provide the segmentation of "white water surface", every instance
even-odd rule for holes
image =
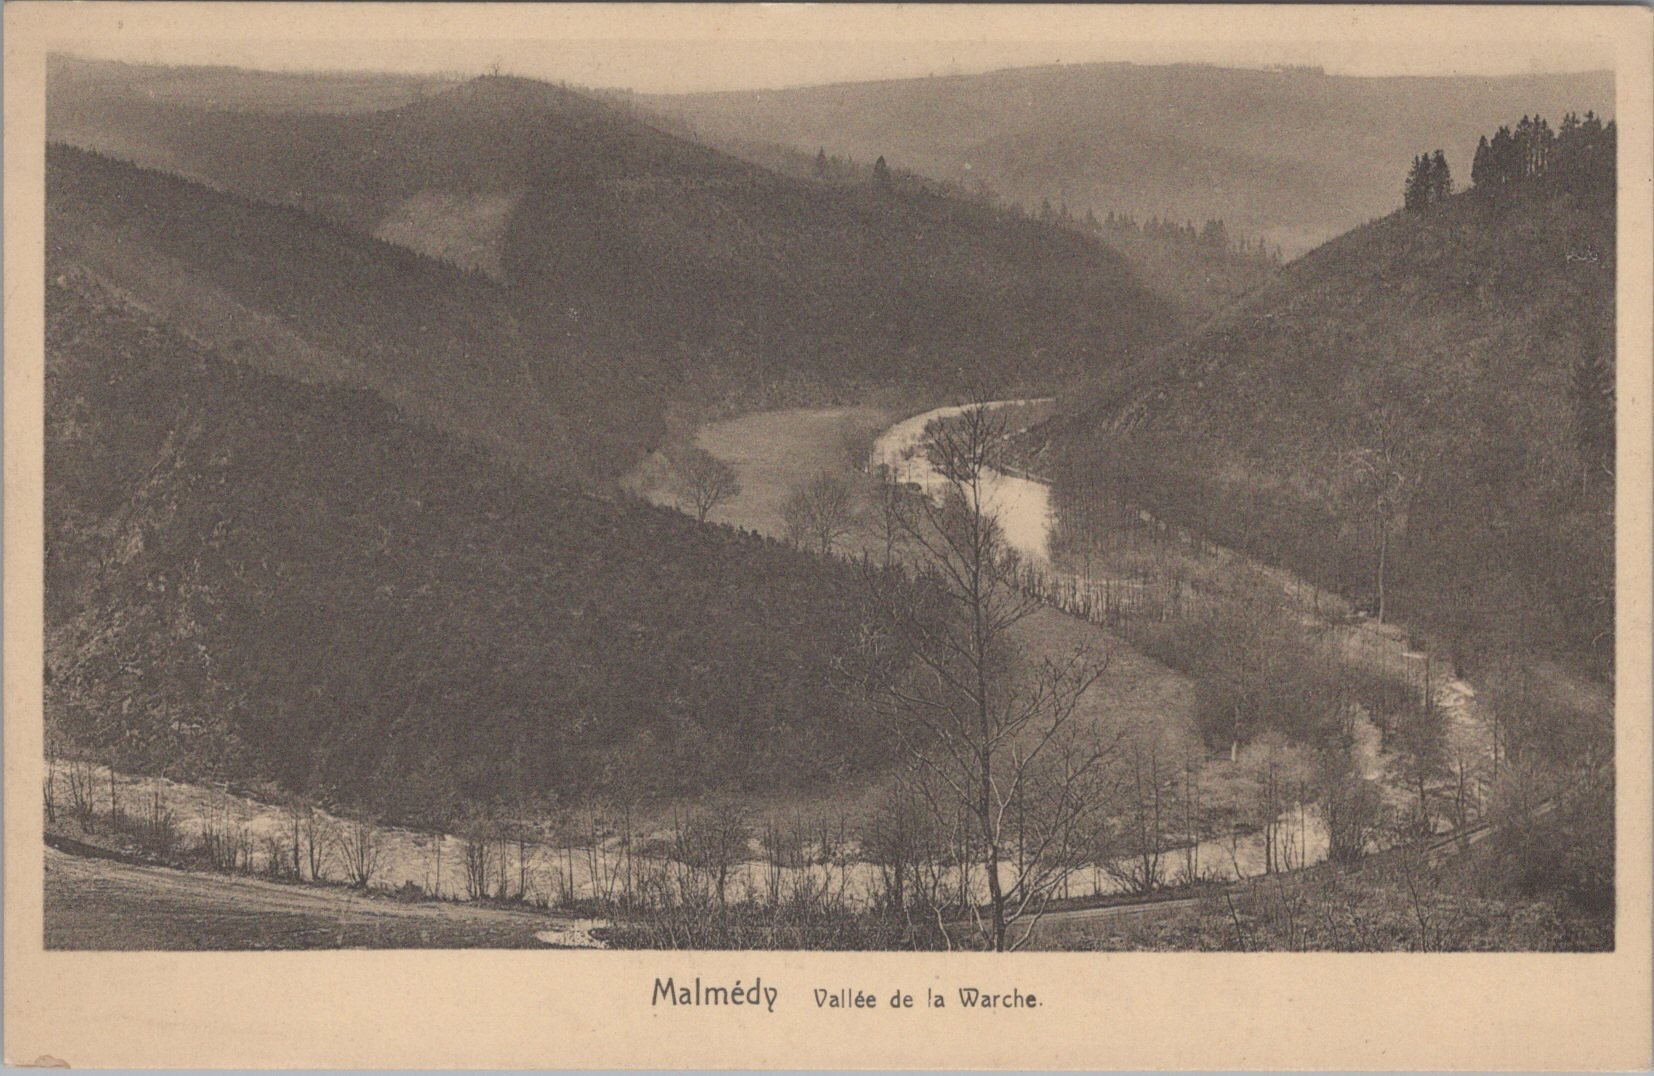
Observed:
[[[989,468],[982,483],[985,512],[997,520],[1008,545],[1027,560],[1042,566],[1050,566],[1050,533],[1054,520],[1049,488],[1041,482],[1014,476]],[[947,480],[931,463],[922,448],[926,430],[933,421],[955,417],[978,405],[955,405],[936,408],[913,416],[888,428],[875,442],[870,457],[872,465],[887,467],[896,480],[915,485],[929,496],[940,497],[947,486]],[[994,401],[981,406],[992,409],[1049,402],[1048,399]]]

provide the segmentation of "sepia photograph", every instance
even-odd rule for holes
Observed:
[[[39,297],[32,354],[7,345],[7,384],[32,361],[38,430],[7,428],[7,501],[22,437],[34,454],[38,621],[6,618],[8,683],[18,634],[34,632],[27,769],[8,738],[8,806],[26,780],[31,836],[8,829],[8,918],[27,884],[40,954],[454,949],[649,953],[631,1015],[707,1007],[1037,1009],[1014,954],[1417,954],[1419,980],[1446,954],[1610,954],[1647,941],[1647,851],[1623,858],[1628,823],[1643,844],[1647,761],[1647,653],[1647,599],[1615,565],[1630,539],[1644,584],[1647,483],[1647,235],[1623,274],[1623,176],[1646,220],[1648,109],[1602,32],[1411,36],[1430,15],[1393,10],[1372,40],[1101,31],[1098,10],[1022,11],[1027,31],[891,34],[858,31],[855,12],[717,8],[664,10],[522,10],[448,37],[405,22],[194,34],[189,4],[136,33],[97,5],[40,42],[35,263],[6,262],[8,317],[21,275]],[[793,979],[753,951],[922,954],[977,978],[936,980]],[[742,950],[731,979],[682,957]],[[834,34],[787,30],[787,18],[838,18]]]

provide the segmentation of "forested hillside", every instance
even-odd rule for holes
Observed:
[[[284,203],[493,278],[526,310],[561,322],[603,351],[647,360],[684,394],[767,402],[894,385],[940,392],[971,386],[1026,387],[1106,366],[1178,330],[1178,309],[1140,280],[1124,259],[1091,236],[1009,217],[975,201],[886,174],[849,185],[785,177],[658,129],[603,102],[550,84],[486,76],[393,108],[342,113],[178,104],[80,79],[48,94],[51,138],[199,180],[258,201]]]
[[[1612,108],[1614,80],[1608,72],[1480,77],[1361,77],[1329,75],[1316,68],[1253,70],[1190,64],[1161,66],[1103,63],[1013,69],[977,74],[741,92],[640,97],[648,107],[681,115],[702,138],[769,142],[868,161],[883,154],[890,164],[994,193],[1033,210],[1045,199],[1084,211],[1200,221],[1222,218],[1235,235],[1261,236],[1291,256],[1389,211],[1397,165],[1423,144],[1446,147],[1456,170],[1467,175],[1476,135],[1521,113]]]
[[[200,347],[54,255],[48,272],[46,360],[46,714],[55,748],[109,760],[124,771],[255,780],[403,820],[441,825],[468,810],[617,791],[640,800],[734,787],[752,790],[869,772],[889,755],[853,718],[828,676],[857,627],[855,571],[730,529],[702,526],[680,513],[575,493],[501,466],[488,454],[402,415],[367,390],[298,384]]]
[[[1451,196],[1439,185],[1409,208],[1341,237],[1294,263],[1240,308],[1120,376],[1100,378],[1048,427],[1047,464],[1075,489],[1108,490],[1216,539],[1294,568],[1356,598],[1377,615],[1431,632],[1468,669],[1539,657],[1598,678],[1611,676],[1613,647],[1614,343],[1615,221],[1613,125],[1570,117],[1556,134],[1528,120],[1494,140],[1532,139],[1494,162],[1479,154],[1475,188]]]
[[[1140,222],[1129,214],[1075,209],[1063,201],[1044,198],[1032,207],[994,197],[979,185],[941,180],[890,164],[881,157],[861,161],[827,154],[823,147],[811,153],[781,145],[734,139],[713,144],[733,155],[785,176],[848,187],[865,186],[882,176],[897,186],[992,208],[999,217],[1009,222],[1032,221],[1043,227],[1079,233],[1099,240],[1123,257],[1135,274],[1153,291],[1171,305],[1180,323],[1191,324],[1211,315],[1261,284],[1281,263],[1280,251],[1255,236],[1232,235],[1222,219],[1178,222],[1154,216]],[[643,110],[631,95],[613,94],[606,96],[667,129],[688,135],[693,128],[678,114]]]
[[[599,351],[584,341],[572,320],[520,304],[498,284],[291,209],[261,204],[64,146],[52,146],[47,153],[47,247],[56,257],[87,268],[188,335],[229,355],[288,377],[371,388],[404,410],[492,448],[514,462],[573,481],[597,483],[622,472],[639,453],[653,448],[661,437],[659,376],[649,363]]]

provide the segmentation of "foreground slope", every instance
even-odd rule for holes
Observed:
[[[1194,220],[1225,219],[1233,234],[1260,235],[1292,256],[1389,210],[1408,155],[1448,146],[1454,171],[1467,178],[1470,148],[1478,134],[1527,111],[1611,110],[1614,83],[1608,72],[1500,77],[1364,78],[1326,75],[1315,69],[1247,70],[1195,65],[1152,66],[1112,63],[1013,69],[981,74],[771,90],[643,98],[651,107],[682,116],[707,138],[756,140],[869,160],[877,156],[942,180],[986,186],[1029,207],[1061,199],[1075,209]]]
[[[348,948],[548,948],[567,938],[592,944],[584,933],[570,933],[571,920],[522,910],[443,902],[406,902],[341,887],[305,886],[251,878],[223,876],[70,854],[49,847],[46,851],[44,914],[46,948],[56,950],[252,950]]]
[[[608,350],[647,358],[687,391],[784,398],[784,391],[842,394],[845,386],[897,384],[935,389],[1040,382],[1107,364],[1176,330],[1174,308],[1144,284],[1118,255],[1092,237],[1007,218],[989,207],[907,182],[832,184],[788,178],[657,129],[610,105],[547,83],[487,76],[394,108],[348,113],[217,107],[148,98],[109,79],[49,92],[50,137],[194,179],[259,201],[283,203],[503,281],[524,306],[567,321]]]
[[[1464,665],[1486,667],[1522,655],[1547,658],[1596,678],[1611,674],[1613,647],[1613,439],[1615,218],[1611,153],[1594,178],[1548,176],[1465,193],[1419,211],[1401,212],[1341,237],[1298,261],[1240,308],[1128,373],[1097,382],[1048,428],[1048,465],[1076,488],[1112,491],[1220,540],[1293,567],[1439,637]]]

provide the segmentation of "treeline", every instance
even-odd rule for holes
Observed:
[[[1566,113],[1559,130],[1553,130],[1544,116],[1523,116],[1513,129],[1507,125],[1500,126],[1491,139],[1485,135],[1478,140],[1471,169],[1472,189],[1483,194],[1548,175],[1580,190],[1611,188],[1615,182],[1616,128],[1613,121],[1604,122],[1589,110],[1582,119],[1577,113]],[[1441,203],[1454,194],[1454,182],[1442,149],[1414,157],[1404,185],[1404,209],[1417,210]]]
[[[783,146],[739,140],[727,140],[716,143],[727,152],[781,173],[828,184],[883,187],[936,198],[945,198],[992,208],[1003,219],[1014,221],[1030,220],[1100,238],[1106,242],[1137,237],[1169,246],[1255,259],[1272,267],[1281,263],[1281,252],[1259,239],[1231,235],[1222,219],[1209,219],[1198,227],[1191,221],[1178,222],[1156,215],[1140,221],[1130,213],[1109,211],[1102,219],[1090,208],[1079,214],[1064,201],[1045,198],[1032,211],[1021,203],[1004,201],[987,182],[976,176],[957,182],[926,175],[887,161],[882,154],[870,162],[852,156],[830,155],[820,146],[814,156]],[[681,126],[657,115],[665,127],[693,136],[686,120]]]
[[[1478,142],[1470,175],[1476,190],[1496,189],[1518,182],[1549,175],[1571,182],[1597,186],[1615,183],[1617,129],[1613,120],[1605,123],[1590,110],[1582,118],[1572,111],[1565,114],[1559,129],[1554,131],[1542,116],[1523,116],[1514,129],[1501,125],[1490,140],[1485,134]]]
[[[1083,222],[1086,229],[1106,236],[1137,235],[1164,242],[1194,245],[1264,262],[1273,267],[1281,263],[1280,247],[1270,248],[1262,239],[1252,240],[1245,236],[1232,237],[1222,219],[1208,219],[1198,228],[1191,220],[1181,223],[1154,215],[1141,222],[1132,214],[1109,211],[1100,223],[1093,212],[1088,209]]]

